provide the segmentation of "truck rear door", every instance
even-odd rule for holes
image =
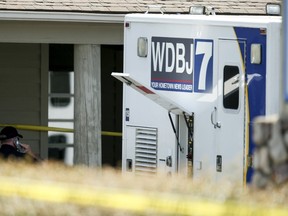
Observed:
[[[217,104],[212,111],[211,117],[211,121],[216,131],[215,147],[216,147],[215,155],[216,179],[219,180],[223,178],[231,180],[235,183],[243,184],[243,180],[245,139],[245,80],[245,59],[244,55],[246,46],[245,41],[221,39],[219,41],[219,50],[218,89],[218,100]]]

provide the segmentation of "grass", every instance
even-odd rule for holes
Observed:
[[[211,183],[204,179],[193,180],[181,175],[169,176],[164,175],[152,176],[137,176],[131,173],[125,175],[118,170],[107,168],[100,169],[81,166],[69,167],[59,163],[47,162],[37,165],[1,162],[0,171],[0,215],[65,215],[69,216],[78,215],[118,215],[172,215],[191,215],[211,215],[247,215],[247,213],[255,215],[278,215],[288,213],[286,206],[288,202],[288,186],[284,185],[271,187],[262,190],[249,186],[245,188],[230,182]],[[272,214],[268,213],[272,208]],[[282,210],[279,214],[277,209]]]

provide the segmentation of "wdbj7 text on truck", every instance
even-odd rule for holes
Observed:
[[[124,52],[124,73],[112,73],[113,76],[127,84],[123,88],[123,172],[148,173],[166,172],[170,174],[179,173],[210,179],[214,181],[227,180],[242,184],[250,181],[253,171],[253,156],[252,124],[255,117],[278,113],[280,100],[280,73],[281,65],[280,61],[281,49],[280,44],[281,18],[268,16],[227,16],[140,14],[130,14],[125,17]]]

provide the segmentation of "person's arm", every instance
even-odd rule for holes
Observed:
[[[25,153],[27,154],[35,160],[37,161],[41,161],[41,159],[33,153],[32,149],[31,149],[30,145],[21,143],[21,146],[25,149]]]

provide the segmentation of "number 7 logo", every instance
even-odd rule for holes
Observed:
[[[213,40],[204,40],[196,39],[195,42],[195,46],[194,77],[194,92],[210,93],[212,92],[213,78]]]

